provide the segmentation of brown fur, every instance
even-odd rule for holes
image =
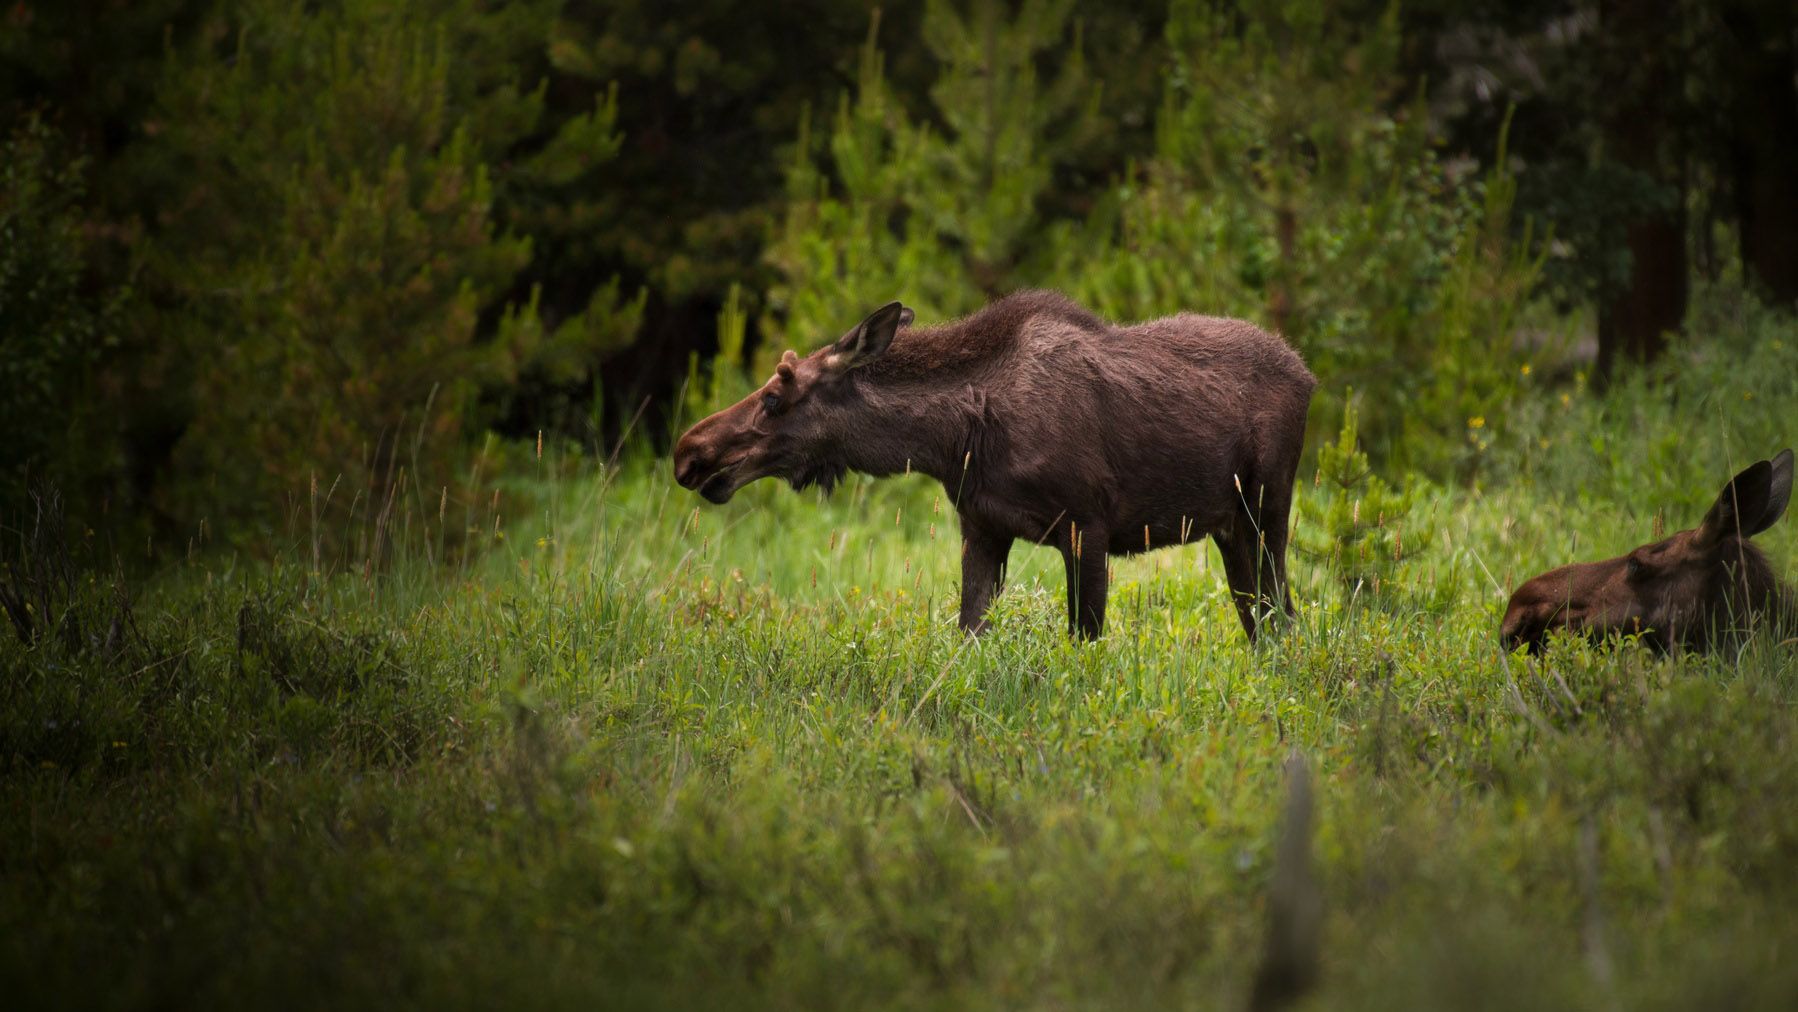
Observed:
[[[1142,551],[1157,548],[1210,536],[1217,541],[1244,628],[1253,638],[1259,614],[1291,608],[1284,567],[1289,508],[1314,378],[1286,343],[1243,321],[1185,314],[1127,327],[1112,327],[1058,293],[1034,291],[1010,295],[965,318],[932,327],[906,327],[911,314],[896,302],[876,311],[836,342],[802,359],[790,358],[751,397],[698,423],[678,442],[673,461],[678,482],[722,503],[743,485],[767,475],[828,487],[849,470],[880,476],[915,470],[939,480],[956,506],[964,535],[961,625],[979,632],[1015,540],[1051,543],[1061,552],[1069,575],[1069,628],[1090,637],[1103,630],[1108,556]]]
[[[1792,593],[1777,578],[1765,554],[1747,539],[1776,523],[1789,501],[1793,472],[1793,452],[1787,449],[1770,461],[1760,461],[1741,472],[1724,489],[1699,526],[1612,559],[1563,566],[1527,581],[1513,593],[1500,629],[1506,649],[1527,644],[1533,653],[1541,650],[1550,631],[1561,628],[1599,639],[1615,634],[1636,634],[1654,649],[1704,649],[1739,640],[1768,620],[1787,631],[1798,631]]]

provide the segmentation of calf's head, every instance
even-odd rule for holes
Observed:
[[[878,309],[834,343],[802,359],[788,349],[772,377],[745,399],[698,422],[677,441],[672,460],[676,481],[716,504],[726,503],[743,486],[762,477],[783,477],[797,490],[816,483],[829,490],[845,473],[844,445],[858,438],[857,394],[850,374],[885,353],[899,328],[911,324],[913,312],[895,301]]]
[[[1561,628],[1599,639],[1611,634],[1640,634],[1644,642],[1661,650],[1677,645],[1702,650],[1726,627],[1744,625],[1753,617],[1778,612],[1790,605],[1764,554],[1747,540],[1775,523],[1786,509],[1793,482],[1793,452],[1787,449],[1771,460],[1756,461],[1728,483],[1698,526],[1608,560],[1573,564],[1546,572],[1519,586],[1510,599],[1500,631],[1506,650],[1525,644],[1538,653],[1550,631]]]

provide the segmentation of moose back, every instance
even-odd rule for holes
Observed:
[[[1213,537],[1243,626],[1252,640],[1259,620],[1276,609],[1291,613],[1285,564],[1290,506],[1314,377],[1286,342],[1244,321],[1186,314],[1115,328],[1059,293],[1029,290],[1003,298],[966,318],[930,327],[912,327],[913,312],[895,301],[876,310],[834,342],[802,358],[789,349],[768,381],[746,399],[697,423],[676,443],[675,479],[715,503],[726,503],[739,488],[762,477],[783,477],[797,490],[816,484],[828,489],[850,470],[881,477],[913,469],[939,480],[956,509],[963,538],[960,625],[981,632],[989,602],[1000,589],[1014,540],[1053,545],[1065,559],[1070,632],[1096,638],[1104,626],[1109,557]]]

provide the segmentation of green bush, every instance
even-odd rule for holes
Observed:
[[[160,104],[168,148],[190,182],[175,222],[151,258],[155,278],[174,304],[165,323],[180,337],[192,377],[193,417],[174,456],[178,478],[165,495],[173,515],[190,520],[209,517],[224,534],[258,538],[301,503],[333,535],[353,525],[367,548],[377,551],[395,503],[420,505],[451,484],[469,436],[480,430],[479,399],[484,387],[510,385],[525,368],[563,377],[633,325],[640,303],[626,303],[615,285],[600,287],[585,312],[551,326],[538,319],[534,294],[483,328],[482,315],[503,303],[531,255],[530,240],[497,227],[491,163],[536,128],[543,96],[515,81],[517,46],[542,46],[553,9],[540,5],[490,13],[478,5],[344,1],[314,11],[258,1],[232,7],[195,49],[171,61]],[[511,173],[520,186],[555,187],[616,151],[610,96],[588,116],[573,118]],[[257,523],[247,532],[219,524],[235,515]]]
[[[1298,550],[1311,556],[1336,580],[1350,600],[1398,598],[1403,587],[1399,573],[1406,561],[1427,550],[1434,532],[1411,516],[1419,498],[1418,489],[1393,490],[1377,473],[1360,446],[1356,400],[1345,400],[1342,427],[1335,442],[1320,445],[1311,493],[1299,495],[1293,543]]]
[[[1340,411],[1339,391],[1351,388],[1381,392],[1363,408],[1362,439],[1376,458],[1441,474],[1469,463],[1471,445],[1458,438],[1468,420],[1488,414],[1512,393],[1518,361],[1511,342],[1538,264],[1505,238],[1514,186],[1502,154],[1487,174],[1439,159],[1423,102],[1399,103],[1399,29],[1393,15],[1367,24],[1304,2],[1251,5],[1187,2],[1174,4],[1167,39],[1173,57],[1152,160],[1122,181],[1089,221],[1062,226],[1053,280],[1112,318],[1133,319],[1187,311],[1243,316],[1280,331],[1300,348],[1321,380],[1318,412]]]
[[[764,325],[773,336],[764,353],[776,357],[785,346],[809,349],[840,335],[875,306],[902,297],[926,322],[970,312],[995,295],[1030,284],[1038,276],[1047,217],[1039,206],[1058,164],[1072,157],[1092,129],[1096,91],[1080,60],[1072,58],[1050,82],[1038,81],[1034,61],[1051,48],[1081,44],[1066,2],[1033,2],[1012,18],[994,0],[975,0],[964,13],[945,0],[932,0],[925,13],[923,39],[942,68],[931,90],[931,116],[911,115],[885,77],[883,59],[872,29],[860,60],[854,94],[844,94],[823,144],[829,157],[817,163],[808,119],[802,126],[787,178],[788,208],[766,255],[785,280],[771,291]]]
[[[770,294],[769,330],[803,348],[835,336],[874,304],[901,296],[927,321],[967,312],[999,293],[1036,284],[1062,288],[1113,320],[1131,321],[1185,311],[1242,316],[1281,331],[1303,351],[1323,382],[1317,412],[1326,418],[1341,409],[1335,392],[1351,386],[1382,391],[1361,420],[1365,446],[1379,460],[1440,475],[1471,472],[1484,449],[1477,428],[1513,394],[1522,360],[1512,344],[1538,268],[1529,244],[1507,240],[1514,184],[1502,156],[1486,174],[1439,159],[1422,102],[1399,103],[1399,26],[1393,16],[1367,24],[1296,2],[1273,5],[1175,3],[1166,36],[1171,58],[1152,158],[1102,190],[1090,214],[1058,213],[1043,199],[1054,173],[1092,134],[1087,72],[1075,59],[1053,83],[1037,84],[1031,54],[1066,44],[1065,7],[1049,7],[1008,22],[982,3],[964,18],[947,4],[931,4],[923,33],[943,68],[932,93],[934,122],[912,117],[887,83],[872,38],[863,56],[855,95],[842,100],[819,165],[803,127],[789,176],[790,206],[769,255],[787,281]]]
[[[0,431],[4,431],[7,449],[0,457],[0,509],[13,518],[24,508],[28,481],[40,478],[76,488],[108,462],[113,443],[92,406],[92,367],[114,342],[127,292],[121,289],[92,290],[83,205],[85,162],[70,156],[55,133],[34,115],[13,126],[0,141],[0,391]]]

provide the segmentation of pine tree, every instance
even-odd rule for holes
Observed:
[[[922,35],[942,67],[931,94],[935,122],[910,115],[886,80],[876,20],[863,50],[854,95],[843,95],[825,144],[829,156],[823,166],[814,161],[809,123],[804,123],[787,179],[789,204],[784,222],[767,255],[786,281],[771,292],[769,329],[790,344],[807,347],[838,334],[873,306],[901,296],[926,320],[965,313],[1037,273],[1028,262],[1039,253],[1047,221],[1039,206],[1059,164],[1091,136],[1098,93],[1077,56],[1061,61],[1060,73],[1046,85],[1036,79],[1035,60],[1046,51],[1080,47],[1079,31],[1070,25],[1068,2],[1032,2],[1010,19],[996,0],[975,0],[966,11],[939,0],[927,7]]]
[[[1459,453],[1462,444],[1435,438],[1504,399],[1517,377],[1510,332],[1538,263],[1505,242],[1513,187],[1502,162],[1483,179],[1439,161],[1421,102],[1397,105],[1399,30],[1394,14],[1366,24],[1303,0],[1258,4],[1180,0],[1169,17],[1168,46],[1172,60],[1153,159],[1124,178],[1083,227],[1058,231],[1053,280],[1112,318],[1136,319],[1189,310],[1243,316],[1280,332],[1299,347],[1320,375],[1385,392],[1367,411],[1362,435],[1381,457],[1403,445]],[[1440,465],[1440,458],[1421,455],[1402,463]]]
[[[1391,599],[1402,589],[1401,568],[1427,547],[1433,534],[1410,517],[1418,497],[1415,489],[1396,491],[1374,472],[1367,455],[1359,447],[1358,418],[1354,401],[1347,401],[1336,442],[1320,445],[1312,493],[1298,496],[1299,514],[1294,543],[1300,551],[1320,560],[1325,569],[1337,580],[1350,599]]]
[[[34,115],[0,138],[0,390],[0,430],[6,433],[7,451],[0,465],[0,512],[15,518],[25,502],[30,480],[53,481],[72,492],[100,471],[114,447],[92,405],[91,367],[115,341],[120,312],[128,293],[121,287],[92,288],[84,204],[87,161],[69,157],[61,138]]]
[[[489,12],[483,4],[345,0],[308,13],[270,0],[236,6],[199,48],[172,66],[160,108],[167,143],[189,185],[165,226],[149,271],[169,305],[163,323],[182,336],[191,376],[192,418],[175,456],[183,482],[165,500],[180,517],[217,516],[239,503],[266,521],[318,475],[343,479],[342,508],[390,500],[404,472],[423,488],[447,484],[475,418],[482,385],[510,383],[523,367],[566,360],[629,326],[634,308],[603,286],[584,314],[548,329],[536,318],[534,298],[505,312],[490,339],[480,331],[481,313],[503,297],[531,256],[530,241],[496,227],[495,184],[486,165],[536,128],[541,92],[507,80],[508,64],[485,46],[532,38],[553,8],[543,4]],[[616,149],[610,101],[565,125],[525,166],[549,184],[565,178],[583,154],[600,160]]]

